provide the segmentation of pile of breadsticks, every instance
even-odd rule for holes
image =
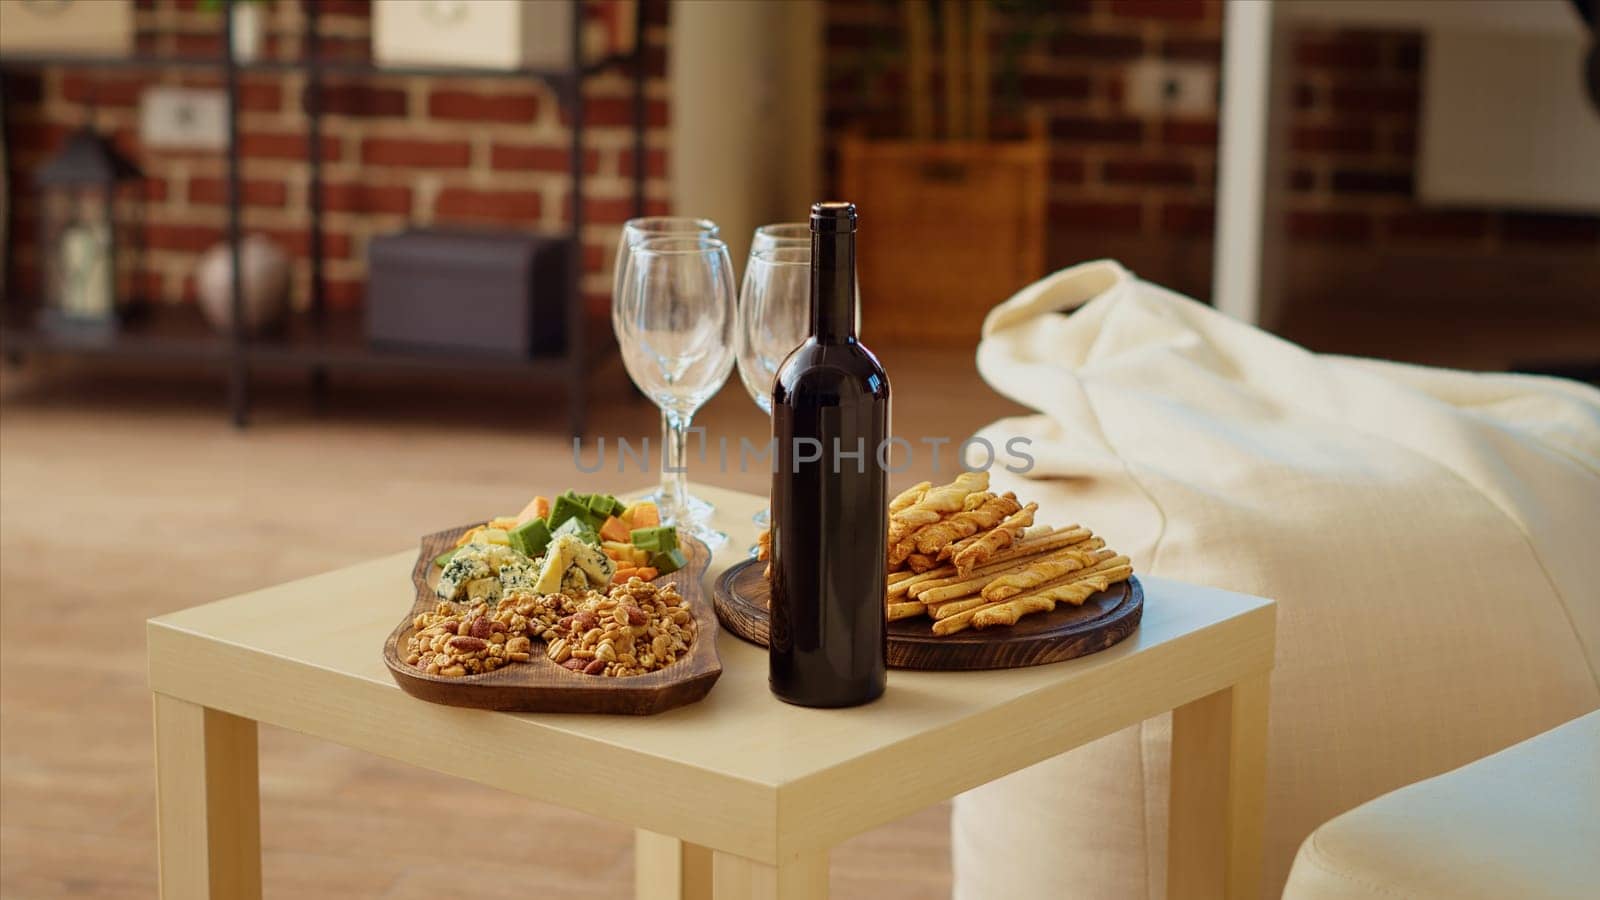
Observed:
[[[1012,625],[1030,613],[1051,611],[1057,603],[1081,605],[1092,595],[1132,576],[1130,559],[1106,548],[1103,541],[1081,526],[1058,528],[1033,525],[1037,503],[1021,504],[1013,493],[990,493],[987,472],[964,472],[949,484],[936,487],[925,481],[895,496],[889,506],[887,615],[890,621],[930,615],[934,635],[948,635],[972,628]],[[760,534],[758,556],[765,561],[770,555],[770,531]]]
[[[1130,559],[1109,549],[1087,529],[1077,526],[1058,528],[1032,526],[1037,503],[1021,504],[1012,493],[997,495],[989,491],[987,472],[964,472],[948,485],[919,484],[895,497],[890,504],[887,610],[890,621],[926,615],[931,616],[934,635],[949,635],[967,629],[1015,624],[1024,615],[1052,610],[1057,603],[1081,604],[1090,596],[1132,576]]]

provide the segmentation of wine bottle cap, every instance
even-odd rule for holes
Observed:
[[[855,204],[845,201],[824,201],[813,204],[811,211],[811,230],[815,233],[847,233],[856,231],[857,215]]]

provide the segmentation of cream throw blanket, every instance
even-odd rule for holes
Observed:
[[[1527,376],[1470,374],[1311,353],[1101,261],[1070,268],[1027,288],[989,314],[977,357],[988,384],[1041,414],[997,422],[980,433],[998,447],[1015,434],[1031,437],[1036,466],[1022,477],[994,469],[995,486],[1041,502],[1040,521],[1085,523],[1130,557],[1139,571],[1278,599],[1278,650],[1272,684],[1265,897],[1278,897],[1298,844],[1318,823],[1390,789],[1456,767],[1595,709],[1600,696],[1600,392],[1575,383]],[[1169,717],[1165,715],[957,798],[953,826],[956,896],[960,898],[1163,898]]]

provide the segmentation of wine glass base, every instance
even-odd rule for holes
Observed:
[[[763,507],[752,516],[752,520],[760,530],[764,531],[770,528],[771,522],[770,507]],[[760,544],[754,544],[748,550],[748,555],[753,558],[759,556],[760,550]]]
[[[714,504],[692,495],[688,496],[686,510],[682,511],[675,508],[671,499],[658,492],[653,492],[639,499],[656,504],[659,511],[663,524],[679,525],[709,522],[715,511]]]
[[[728,543],[730,538],[727,533],[717,530],[703,523],[694,523],[684,524],[680,523],[676,526],[681,534],[687,534],[703,542],[710,550],[715,551]]]
[[[674,525],[679,531],[695,537],[705,543],[710,549],[715,550],[728,542],[729,538],[727,534],[712,527],[710,523],[715,510],[714,504],[694,496],[689,496],[685,510],[677,510],[658,493],[643,498],[655,502],[660,511],[663,524]]]

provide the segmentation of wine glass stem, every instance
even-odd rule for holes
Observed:
[[[686,473],[687,457],[687,436],[693,414],[682,414],[671,411],[663,411],[662,423],[664,456],[661,475],[660,495],[670,509],[662,510],[675,520],[687,515],[689,504],[688,481]]]

